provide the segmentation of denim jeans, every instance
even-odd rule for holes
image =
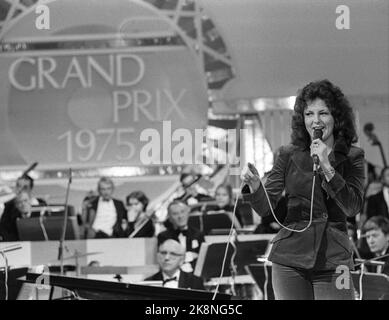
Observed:
[[[303,269],[272,263],[272,283],[276,301],[277,300],[354,300],[354,289],[352,281],[351,274],[349,274],[349,284],[346,289],[343,285],[339,287],[339,281],[336,281],[341,274],[334,271],[336,270],[324,270],[320,271],[309,269]]]

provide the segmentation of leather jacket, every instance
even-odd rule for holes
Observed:
[[[313,208],[313,218],[312,223],[308,229],[302,232],[295,232],[282,228],[272,240],[272,249],[268,259],[273,262],[298,268],[320,270],[333,270],[341,264],[353,269],[352,252],[352,246],[347,233],[346,217],[352,217],[361,212],[363,205],[363,189],[365,177],[364,162],[364,153],[362,149],[353,146],[349,147],[341,140],[335,143],[333,150],[329,155],[329,160],[336,172],[332,179],[328,183],[320,169],[316,177]],[[313,162],[308,149],[293,145],[288,145],[280,148],[280,153],[266,181],[265,186],[273,208],[275,207],[284,189],[286,194],[287,202],[287,215],[283,224],[292,229],[302,229],[309,224],[313,174]],[[244,201],[248,201],[256,212],[261,216],[272,214],[262,185],[252,194],[247,184],[242,191]]]

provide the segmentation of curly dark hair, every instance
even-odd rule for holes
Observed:
[[[294,113],[292,117],[292,132],[291,136],[292,144],[307,148],[310,146],[311,139],[305,127],[304,116],[304,111],[309,102],[313,101],[318,98],[324,101],[334,119],[334,128],[333,132],[335,142],[342,138],[345,144],[349,147],[354,143],[358,141],[355,124],[355,117],[349,102],[340,89],[340,88],[332,84],[329,80],[325,79],[309,83],[302,89],[298,93],[294,107]]]

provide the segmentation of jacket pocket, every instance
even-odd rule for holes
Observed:
[[[331,227],[328,228],[328,229],[331,234],[332,232],[332,237],[334,240],[336,242],[342,246],[345,249],[350,252],[352,252],[352,248],[350,240],[347,234],[335,228]]]
[[[327,259],[332,262],[338,264],[343,264],[347,265],[352,256],[352,248],[350,240],[347,234],[337,229],[332,227],[328,227],[327,232],[327,239],[328,243],[327,250]]]
[[[290,237],[293,232],[293,231],[287,229],[281,228],[277,234],[270,242],[272,244],[273,244],[283,239]],[[289,228],[294,229],[296,225],[296,223],[292,223],[286,226]]]

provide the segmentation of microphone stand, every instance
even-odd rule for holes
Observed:
[[[73,169],[69,168],[69,178],[66,192],[65,203],[64,216],[62,232],[59,244],[58,253],[58,260],[60,260],[60,274],[64,276],[63,256],[63,251],[65,238],[67,226],[68,210],[68,201],[69,197],[70,185],[72,181],[72,170]]]

